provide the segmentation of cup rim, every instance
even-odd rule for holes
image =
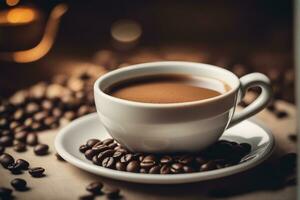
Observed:
[[[220,67],[213,65],[202,63],[191,62],[181,61],[159,61],[157,62],[151,62],[132,65],[122,68],[114,70],[105,74],[101,76],[95,81],[94,86],[94,92],[114,102],[130,106],[140,107],[157,108],[166,108],[183,107],[187,107],[215,102],[235,93],[240,87],[240,83],[239,79],[235,74],[230,71]],[[228,91],[217,96],[206,99],[194,101],[187,102],[171,103],[148,103],[132,101],[114,97],[105,93],[99,86],[102,81],[111,76],[121,73],[125,73],[125,72],[142,68],[145,68],[157,66],[158,65],[164,66],[173,65],[194,65],[210,67],[215,70],[219,70],[231,75],[237,84]]]

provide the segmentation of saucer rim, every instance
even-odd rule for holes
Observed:
[[[184,174],[171,174],[167,175],[155,174],[143,174],[120,171],[110,169],[95,165],[86,161],[79,159],[71,153],[67,151],[63,146],[63,139],[71,129],[83,123],[87,123],[95,118],[99,118],[98,117],[97,113],[92,113],[76,119],[61,129],[60,129],[55,138],[54,146],[57,152],[64,159],[71,164],[85,171],[99,175],[105,177],[118,180],[130,182],[152,184],[176,184],[197,182],[224,177],[245,171],[261,163],[271,156],[275,146],[275,142],[274,137],[270,129],[266,127],[264,123],[259,120],[253,118],[245,120],[258,126],[263,129],[265,134],[268,136],[267,147],[264,152],[252,159],[239,164],[224,168],[203,172],[199,172]]]

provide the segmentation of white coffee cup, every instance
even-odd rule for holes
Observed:
[[[224,131],[234,125],[252,116],[264,108],[271,98],[272,92],[270,81],[265,75],[258,73],[252,73],[239,78],[231,72],[222,68],[206,64],[187,62],[155,62],[135,65],[110,72],[102,76],[95,82],[94,87],[95,102],[100,119],[103,124],[112,137],[125,147],[132,151],[141,152],[153,152],[157,153],[168,152],[189,152],[201,150],[217,141]],[[120,99],[109,95],[104,92],[111,85],[124,80],[147,75],[164,74],[176,74],[193,75],[212,78],[220,80],[226,83],[232,89],[218,96],[203,100],[189,102],[162,104],[136,102]],[[235,113],[235,109],[237,105],[243,98],[248,88],[259,86],[262,90],[258,98],[240,112]]]

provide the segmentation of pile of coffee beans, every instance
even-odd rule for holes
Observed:
[[[187,173],[208,171],[228,167],[239,163],[243,157],[250,153],[251,149],[251,145],[247,143],[243,143],[239,144],[235,142],[221,140],[216,143],[205,150],[201,152],[192,154],[166,154],[162,155],[141,153],[132,153],[117,143],[114,139],[109,138],[102,141],[95,139],[90,139],[84,144],[79,147],[79,151],[84,154],[87,159],[93,162],[93,164],[107,168],[123,171],[138,173],[161,174],[172,174]]]
[[[98,196],[104,195],[109,199],[120,199],[121,197],[120,193],[120,189],[114,187],[108,186],[104,186],[104,184],[102,182],[98,181],[97,182],[93,182],[89,184],[86,188],[86,190],[91,194],[84,195],[79,197],[80,200],[91,200]]]

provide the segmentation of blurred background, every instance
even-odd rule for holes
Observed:
[[[86,66],[103,67],[110,70],[136,63],[164,60],[183,60],[208,63],[227,68],[240,76],[253,71],[263,72],[269,76],[273,83],[276,98],[294,103],[294,76],[293,51],[293,2],[289,0],[282,1],[278,0],[252,0],[244,1],[230,0],[226,1],[208,0],[197,1],[193,0],[181,1],[177,0],[153,1],[99,1],[93,0],[87,1],[56,1],[2,0],[0,4],[0,97],[7,97],[11,95],[17,90],[25,88],[40,81],[51,81],[54,75],[61,74],[68,75],[78,68],[85,68]]]

